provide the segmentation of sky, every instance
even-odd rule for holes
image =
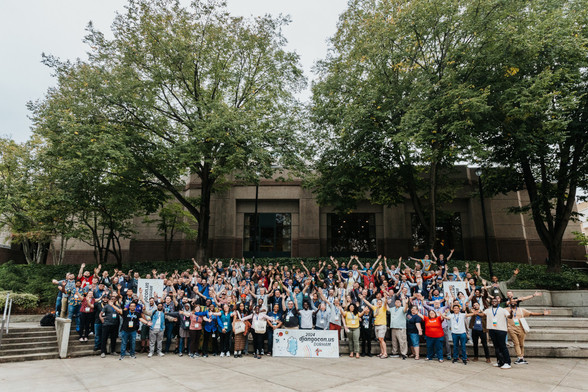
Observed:
[[[88,22],[92,21],[95,27],[107,34],[116,12],[124,12],[126,0],[0,0],[0,136],[8,136],[19,142],[25,142],[31,135],[29,113],[26,107],[27,102],[42,99],[47,89],[55,84],[50,69],[41,63],[41,53],[51,54],[61,59],[85,58],[87,46],[82,42]],[[237,16],[278,15],[291,15],[292,23],[283,30],[288,42],[287,49],[298,53],[307,78],[312,81],[311,69],[316,61],[326,56],[328,38],[335,34],[338,17],[346,7],[348,0],[226,0],[230,14]]]

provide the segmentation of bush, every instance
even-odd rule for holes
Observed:
[[[39,296],[28,293],[11,293],[10,296],[13,302],[12,308],[12,312],[19,310],[31,310],[36,309],[39,303]],[[0,292],[0,310],[3,310],[6,304],[7,294],[9,292],[3,291],[5,292]]]

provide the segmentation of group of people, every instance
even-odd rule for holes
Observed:
[[[101,357],[115,353],[117,338],[121,339],[120,360],[127,355],[134,359],[137,351],[162,356],[169,352],[174,341],[176,355],[195,357],[212,355],[241,357],[249,353],[249,335],[252,337],[254,357],[260,359],[265,355],[272,355],[274,330],[281,329],[336,330],[341,339],[348,341],[351,358],[372,357],[372,341],[379,342],[379,358],[421,359],[420,342],[426,342],[426,360],[450,360],[467,364],[466,342],[473,341],[474,361],[478,361],[480,342],[483,348],[485,361],[491,363],[487,335],[494,345],[497,361],[494,365],[506,370],[512,366],[506,339],[511,338],[518,357],[514,364],[527,364],[524,355],[524,341],[528,330],[527,317],[545,315],[549,312],[533,313],[520,307],[520,303],[542,293],[516,299],[507,286],[516,279],[518,269],[507,282],[499,282],[495,275],[488,281],[480,276],[480,266],[470,273],[468,263],[464,272],[448,266],[453,250],[446,259],[442,254],[437,257],[432,249],[430,254],[421,259],[410,258],[414,263],[411,267],[400,258],[395,265],[389,264],[386,257],[379,256],[373,264],[361,262],[357,256],[351,256],[348,262],[340,262],[333,257],[309,268],[302,260],[298,266],[260,265],[243,260],[226,265],[216,260],[200,266],[193,258],[193,268],[171,273],[154,271],[142,278],[163,280],[163,291],[147,298],[138,286],[140,275],[132,270],[127,273],[115,269],[112,276],[99,266],[91,272],[82,265],[77,276],[70,273],[62,281],[52,281],[59,289],[56,310],[74,321],[81,341],[86,342],[93,333],[94,350],[101,350]],[[465,290],[444,290],[444,282],[464,281]],[[392,352],[388,355],[386,338],[391,340]],[[136,350],[137,336],[140,342],[140,349]]]

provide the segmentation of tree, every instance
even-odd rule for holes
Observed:
[[[46,263],[49,250],[54,251],[54,263],[60,264],[63,259],[63,254],[67,240],[71,232],[72,220],[72,214],[68,203],[62,203],[64,195],[54,182],[51,171],[43,169],[39,159],[43,152],[43,146],[34,138],[25,143],[21,144],[9,139],[0,138],[0,226],[9,228],[12,243],[21,245],[27,263],[32,264]],[[59,236],[63,246],[60,252],[55,252],[54,241]]]
[[[573,208],[578,189],[588,186],[588,57],[587,14],[584,2],[544,0],[531,2],[515,2],[518,10],[505,19],[495,40],[483,53],[488,65],[479,68],[478,86],[490,86],[489,102],[493,110],[479,124],[480,138],[485,148],[480,150],[480,161],[492,172],[506,172],[510,178],[509,187],[492,180],[494,175],[488,176],[487,189],[499,190],[525,189],[529,196],[530,204],[521,207],[512,207],[512,211],[530,213],[539,237],[548,252],[547,264],[550,271],[557,272],[561,269],[562,239],[569,221],[576,218]]]
[[[280,29],[288,22],[287,18],[266,16],[251,20],[229,17],[223,1],[193,1],[189,9],[184,8],[175,0],[130,0],[126,13],[117,16],[112,26],[114,38],[110,40],[90,25],[86,41],[90,47],[89,60],[72,63],[63,63],[51,57],[46,57],[47,64],[53,68],[58,78],[58,87],[48,93],[46,101],[68,100],[68,111],[61,111],[62,118],[74,122],[98,124],[92,130],[94,137],[116,139],[128,166],[147,184],[170,193],[198,221],[197,258],[204,261],[207,257],[211,195],[224,189],[228,181],[241,180],[252,182],[257,176],[270,177],[278,167],[295,171],[302,169],[301,144],[296,136],[299,112],[293,94],[305,84],[296,54],[284,51],[285,41]],[[187,175],[195,176],[189,185],[200,194],[193,198],[190,190],[185,191]],[[71,148],[76,148],[76,139],[67,138]],[[57,134],[52,143],[61,143]]]
[[[146,218],[143,222],[150,223],[156,223],[158,232],[164,238],[164,260],[168,262],[170,253],[175,236],[179,233],[183,233],[188,240],[193,239],[197,237],[197,230],[193,229],[193,227],[196,222],[193,216],[183,209],[179,203],[173,203],[169,204],[164,204],[158,212],[158,216],[156,219],[150,218]]]
[[[505,1],[444,0],[440,1],[412,0],[351,0],[347,11],[341,16],[336,34],[331,41],[332,48],[329,56],[318,64],[320,79],[313,87],[313,116],[318,126],[325,129],[320,138],[329,140],[317,165],[319,174],[312,184],[320,203],[334,204],[344,211],[352,209],[358,200],[368,198],[373,202],[389,205],[403,202],[408,194],[418,220],[427,233],[427,245],[434,246],[439,206],[453,199],[455,187],[450,178],[455,163],[467,159],[478,145],[474,122],[488,112],[487,89],[474,87],[472,77],[476,68],[483,64],[479,53],[488,43],[497,24],[508,11]]]

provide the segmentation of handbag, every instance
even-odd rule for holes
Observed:
[[[525,332],[526,333],[528,333],[530,330],[530,328],[525,318],[520,318],[519,321]]]
[[[245,324],[243,321],[237,320],[234,324],[234,332],[235,334],[244,333],[245,331]]]
[[[259,320],[259,319],[253,321],[253,328],[256,334],[264,334],[266,331],[267,324],[265,320]]]

